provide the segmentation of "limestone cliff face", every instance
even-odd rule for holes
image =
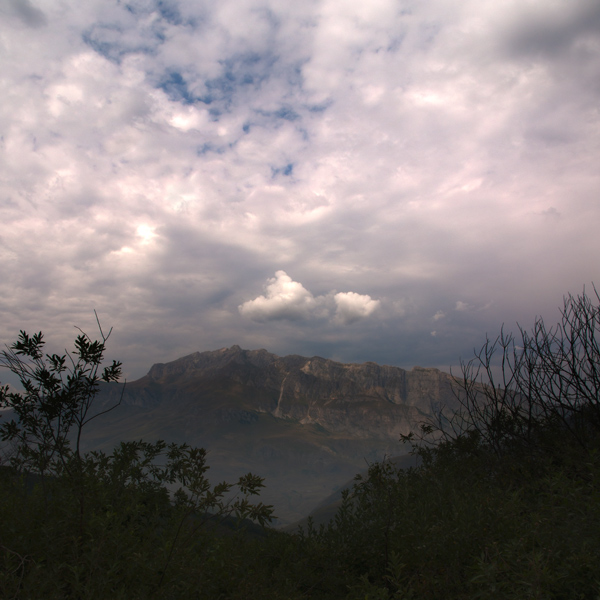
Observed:
[[[210,352],[195,353],[168,363],[154,365],[146,376],[125,386],[106,384],[99,399],[100,409],[113,405],[123,392],[123,401],[117,409],[91,421],[86,434],[88,448],[110,448],[122,440],[143,439],[150,441],[158,439],[206,448],[209,453],[210,474],[214,481],[233,481],[249,470],[266,478],[266,487],[260,500],[274,504],[281,523],[294,521],[306,515],[323,499],[365,467],[365,463],[408,452],[400,441],[400,434],[415,429],[437,404],[454,404],[450,376],[434,369],[414,368],[410,371],[374,363],[344,364],[318,357],[309,358],[295,355],[280,357],[263,350],[248,351],[234,346]]]
[[[127,404],[145,407],[153,407],[185,398],[199,409],[208,399],[220,395],[238,399],[242,417],[247,420],[250,413],[268,413],[279,419],[293,420],[302,424],[316,424],[333,433],[343,433],[360,438],[375,437],[393,439],[415,427],[436,406],[453,403],[450,375],[434,369],[416,367],[409,371],[368,362],[363,364],[344,364],[318,357],[307,358],[295,355],[280,357],[263,350],[245,350],[235,346],[214,351],[193,354],[165,364],[155,364],[144,378],[128,386],[124,397]],[[235,408],[230,407],[227,414],[231,415]]]

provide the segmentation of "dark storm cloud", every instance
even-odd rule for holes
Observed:
[[[30,27],[35,28],[43,27],[47,24],[47,20],[43,11],[36,7],[28,0],[8,0],[8,4],[10,8],[19,19],[21,19],[23,23]]]
[[[545,56],[551,59],[564,59],[565,55],[586,60],[586,44],[593,40],[600,41],[600,4],[594,0],[577,0],[557,6],[550,5],[546,11],[541,11],[538,7],[530,8],[525,3],[519,14],[519,20],[512,23],[513,31],[508,37],[508,50],[516,55],[532,55]]]

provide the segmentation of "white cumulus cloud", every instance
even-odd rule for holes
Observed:
[[[252,300],[245,302],[238,307],[239,312],[244,316],[256,321],[267,321],[283,319],[294,320],[304,320],[321,317],[330,318],[336,324],[350,324],[369,316],[380,306],[380,300],[374,300],[368,295],[363,295],[353,292],[330,293],[326,295],[315,296],[300,283],[295,281],[284,271],[280,270],[275,273],[275,277],[268,280],[265,289],[265,293]]]
[[[380,300],[374,300],[368,295],[363,295],[353,292],[341,292],[334,295],[336,306],[335,320],[344,324],[349,324],[369,316],[380,306]]]
[[[284,319],[296,320],[308,318],[317,307],[317,302],[314,297],[301,283],[293,281],[283,270],[275,272],[275,277],[268,280],[266,287],[265,294],[244,303],[238,307],[241,314],[254,320],[261,321]]]

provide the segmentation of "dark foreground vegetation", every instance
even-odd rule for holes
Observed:
[[[423,461],[419,467],[401,471],[391,462],[376,463],[348,492],[334,520],[327,526],[308,526],[292,535],[268,529],[271,510],[256,500],[263,481],[249,474],[234,485],[208,486],[204,450],[142,442],[122,444],[111,454],[79,452],[79,439],[86,422],[94,417],[92,402],[100,380],[115,381],[121,374],[118,362],[101,371],[105,340],[94,342],[84,334],[77,338],[75,352],[71,356],[44,355],[42,336],[24,334],[2,354],[2,363],[20,376],[25,392],[18,395],[2,387],[1,405],[12,408],[18,419],[2,423],[2,438],[9,446],[0,489],[0,598],[89,598],[376,599],[598,599],[600,588],[600,298],[584,294],[566,298],[560,324],[548,330],[541,319],[530,329],[489,340],[470,362],[463,363],[456,390],[462,409],[454,414],[438,413],[416,435],[406,436]],[[266,526],[260,532],[248,526],[249,520]],[[224,517],[234,528],[223,529]]]

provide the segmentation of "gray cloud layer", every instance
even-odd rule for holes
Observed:
[[[45,331],[65,345],[78,325],[93,331],[93,308],[114,331],[111,350],[125,362],[129,377],[139,377],[153,362],[236,343],[283,353],[319,354],[345,360],[368,360],[403,365],[452,365],[504,322],[528,324],[539,313],[554,321],[563,295],[597,279],[600,170],[600,6],[595,0],[510,2],[373,0],[369,2],[228,0],[212,3],[192,0],[55,2],[11,0],[0,7],[3,101],[0,107],[0,340],[11,341],[20,328]]]

